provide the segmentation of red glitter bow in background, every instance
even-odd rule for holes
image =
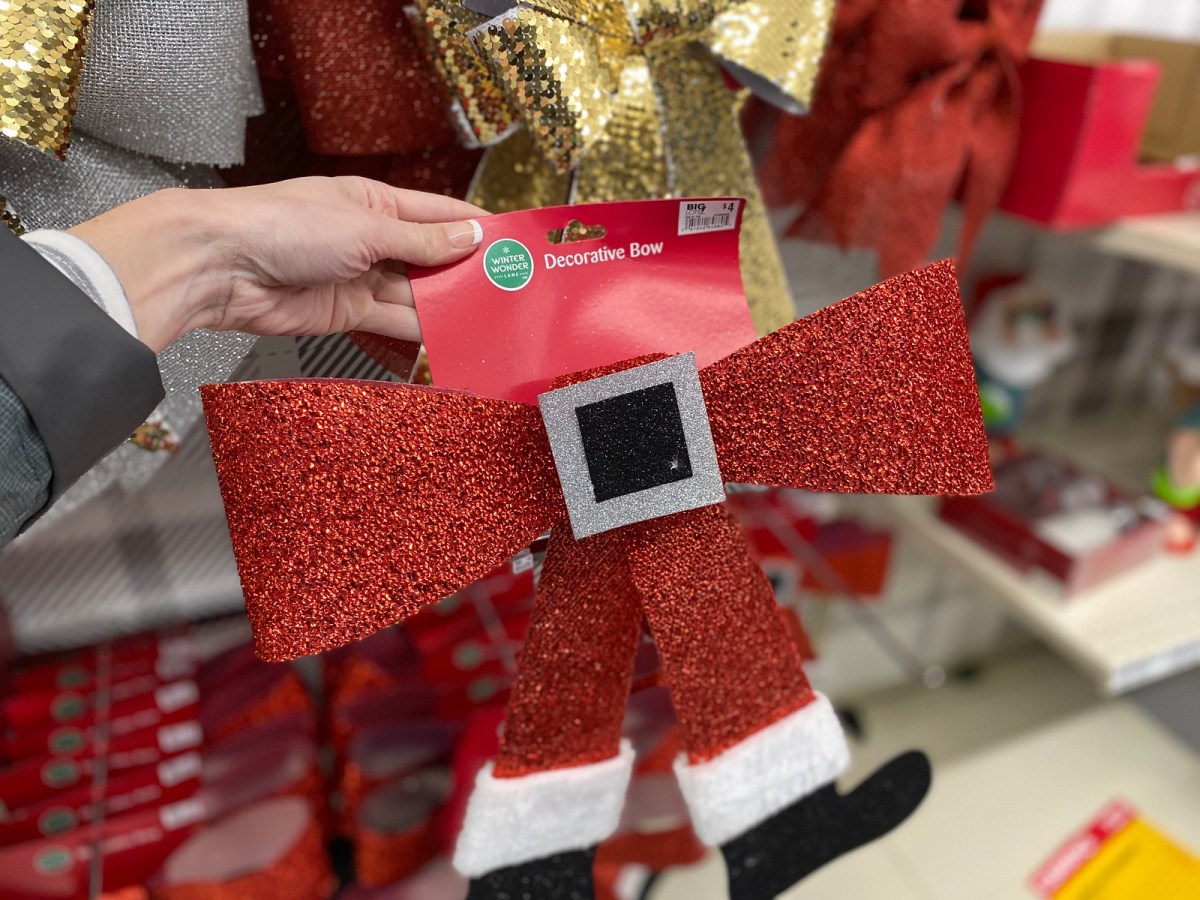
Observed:
[[[1015,156],[1020,116],[1019,64],[1025,60],[1043,0],[841,0],[810,115],[781,118],[772,149],[761,173],[766,201],[773,206],[802,203],[806,210],[787,232],[790,236],[833,241],[843,247],[875,248],[882,275],[906,271],[924,263],[940,232],[944,210],[957,195],[964,204],[958,259],[965,263],[985,217],[998,204]]]
[[[291,380],[209,385],[202,390],[216,465],[258,654],[267,660],[283,660],[336,647],[389,625],[473,582],[554,526],[547,562],[565,586],[572,571],[593,578],[610,565],[632,560],[638,585],[670,593],[673,575],[657,563],[656,543],[683,534],[679,546],[701,548],[708,577],[736,588],[747,563],[709,551],[746,545],[721,506],[678,513],[576,541],[570,535],[566,507],[538,407],[411,385],[341,381]],[[953,265],[941,263],[896,278],[791,324],[699,372],[722,479],[830,491],[910,493],[973,493],[990,489],[993,482]]]
[[[464,196],[481,153],[462,147],[447,116],[445,93],[405,15],[406,0],[347,0],[335,4],[322,0],[250,0],[255,56],[266,103],[266,113],[249,121],[245,165],[224,173],[231,184],[256,184],[305,175],[362,175],[405,188]]]
[[[402,188],[464,197],[482,152],[462,146],[447,116],[445,90],[405,15],[406,0],[350,0],[332,5],[327,0],[249,0],[255,57],[266,109],[263,115],[248,120],[245,164],[222,172],[230,186],[259,184],[297,177],[353,175],[375,179]],[[402,378],[409,378],[420,344],[354,331],[349,335],[370,358]]]

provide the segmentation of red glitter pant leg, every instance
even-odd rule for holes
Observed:
[[[803,670],[801,658],[783,620],[766,577],[753,558],[740,528],[722,504],[631,526],[630,559],[633,580],[642,594],[645,613],[662,658],[666,677],[682,727],[690,763],[702,763],[809,703],[814,696]]]
[[[601,534],[576,542],[565,525],[553,530],[525,647],[520,655],[518,675],[511,694],[495,774],[497,778],[516,777],[556,768],[585,765],[614,757],[618,752],[626,702],[631,686],[634,660],[641,629],[641,609],[629,575],[625,541],[619,531]]]

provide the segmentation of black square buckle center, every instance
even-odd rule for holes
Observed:
[[[596,501],[601,502],[692,477],[692,467],[674,383],[667,382],[579,406],[576,410],[586,462]]]
[[[542,393],[538,400],[575,539],[579,540],[617,528],[719,503],[725,498],[724,484],[704,402],[704,394],[693,353],[682,353]]]

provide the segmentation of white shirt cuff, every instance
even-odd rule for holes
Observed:
[[[62,231],[43,229],[25,234],[21,237],[57,268],[131,335],[136,338],[138,334],[133,312],[121,283],[104,258],[82,239]]]

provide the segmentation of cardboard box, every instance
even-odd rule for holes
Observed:
[[[1142,155],[1152,160],[1171,161],[1181,157],[1200,157],[1200,43],[1173,41],[1134,35],[1118,35],[1113,38],[1113,56],[1120,59],[1155,59],[1161,66],[1161,78],[1141,145]]]
[[[1143,156],[1174,158],[1194,147],[1200,120],[1193,109],[1200,101],[1194,81],[1200,77],[1200,46],[1107,34],[1053,34],[1040,37],[1021,73],[1023,92],[1021,137],[1010,182],[999,206],[1005,211],[1057,229],[1093,228],[1123,217],[1200,208],[1200,162],[1184,158],[1168,163],[1142,163]],[[1161,51],[1164,60],[1128,56]]]
[[[1153,557],[1162,548],[1164,528],[1159,504],[1150,498],[1130,495],[1094,474],[1083,471],[1056,457],[1033,450],[1015,454],[994,466],[996,490],[987,495],[943,498],[940,509],[941,518],[962,530],[1023,572],[1048,576],[1066,598],[1081,593]]]
[[[1200,156],[1200,43],[1170,40],[1146,36],[1097,32],[1049,32],[1039,35],[1032,48],[1032,55],[1039,58],[1093,64],[1098,62],[1153,61],[1159,65],[1160,77],[1140,146],[1140,156],[1149,160],[1172,161],[1180,157]]]

